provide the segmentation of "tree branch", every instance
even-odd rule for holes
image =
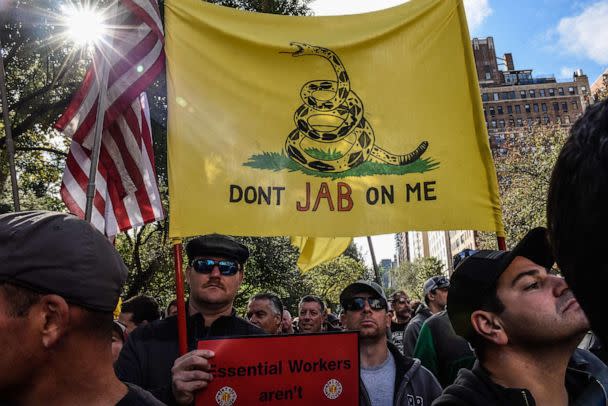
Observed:
[[[51,148],[43,147],[15,147],[16,152],[17,151],[42,151],[52,153],[63,156],[63,157],[67,157],[68,154],[62,151]]]

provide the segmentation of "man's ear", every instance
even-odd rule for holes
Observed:
[[[346,318],[345,311],[343,311],[340,315],[340,322],[342,326],[345,326]]]
[[[476,332],[485,339],[492,342],[497,345],[506,345],[508,342],[508,337],[500,319],[495,313],[480,310],[476,310],[471,315],[471,323]]]
[[[386,312],[385,315],[386,327],[389,328],[391,327],[392,318],[388,312]]]
[[[51,294],[43,296],[37,304],[39,320],[39,329],[42,339],[42,343],[45,348],[51,348],[57,343],[66,332],[70,323],[70,319],[69,306],[65,300],[60,296]]]

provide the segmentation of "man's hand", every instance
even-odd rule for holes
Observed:
[[[176,359],[172,368],[172,389],[174,397],[178,404],[183,405],[190,405],[194,400],[194,392],[207,387],[209,383],[213,378],[209,372],[210,364],[208,360],[215,356],[214,352],[207,350],[194,350]]]

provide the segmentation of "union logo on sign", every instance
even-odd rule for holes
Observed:
[[[236,392],[232,387],[225,386],[220,389],[216,394],[215,398],[218,405],[221,406],[232,406],[235,402],[237,398]]]
[[[324,393],[327,398],[332,400],[336,399],[341,395],[342,391],[342,386],[340,382],[338,380],[334,379],[330,379],[325,385],[323,389]]]

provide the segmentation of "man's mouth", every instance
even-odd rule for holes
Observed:
[[[574,298],[570,298],[572,299],[567,300],[563,307],[561,312],[564,313],[569,310],[576,309],[574,308],[580,307],[577,300]]]

